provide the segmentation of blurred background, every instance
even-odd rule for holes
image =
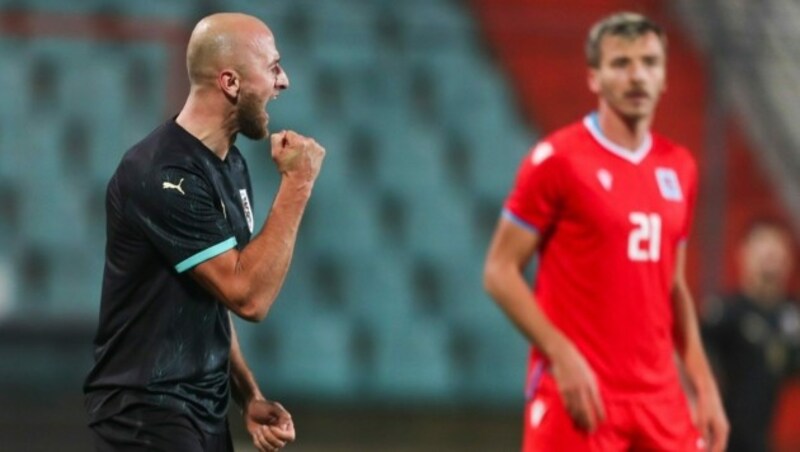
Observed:
[[[793,0],[640,0],[198,0],[0,0],[0,451],[90,450],[80,386],[91,364],[91,343],[97,319],[105,237],[104,187],[125,150],[179,110],[187,92],[183,53],[191,29],[198,18],[217,11],[242,11],[263,18],[273,30],[292,87],[270,104],[271,130],[290,128],[316,138],[329,152],[301,229],[292,269],[276,305],[262,324],[237,323],[242,348],[267,397],[282,401],[294,414],[299,438],[289,451],[505,451],[519,448],[527,344],[481,290],[483,255],[519,161],[538,138],[585,115],[596,103],[586,88],[583,43],[589,26],[604,15],[622,8],[647,13],[666,27],[669,36],[668,91],[660,106],[655,129],[691,148],[699,162],[702,183],[691,247],[690,280],[700,305],[710,295],[732,289],[736,283],[734,244],[749,219],[763,214],[783,218],[797,230],[800,219],[800,129],[794,124],[800,113],[800,4]],[[238,141],[248,161],[254,184],[256,223],[262,224],[279,181],[265,142]],[[781,450],[800,451],[800,389],[790,381],[782,392],[772,434]],[[237,415],[231,416],[242,450],[250,450]]]

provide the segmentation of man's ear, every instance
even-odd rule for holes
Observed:
[[[587,84],[591,92],[595,94],[600,94],[600,85],[598,73],[597,68],[589,67],[587,71]]]
[[[229,98],[234,99],[238,98],[240,87],[240,78],[237,72],[231,69],[225,69],[219,73],[217,81],[220,88]]]

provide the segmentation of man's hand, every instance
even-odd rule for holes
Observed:
[[[565,339],[552,353],[550,357],[553,375],[557,383],[562,400],[568,412],[579,428],[592,433],[605,418],[605,413],[598,387],[596,376],[585,359],[575,347]]]
[[[698,391],[697,395],[696,414],[696,420],[697,426],[706,442],[710,452],[722,452],[726,450],[730,426],[722,404],[717,388],[712,386],[710,390],[702,391]]]
[[[256,449],[261,452],[270,452],[279,450],[295,439],[295,432],[293,422],[290,414],[280,403],[261,399],[249,401],[244,412],[245,425],[252,438]]]
[[[314,140],[291,131],[283,131],[271,135],[272,157],[279,171],[283,176],[297,179],[300,183],[313,183],[318,176],[325,153],[325,149]]]

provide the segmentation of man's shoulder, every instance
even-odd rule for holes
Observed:
[[[546,136],[535,144],[531,149],[530,154],[531,161],[535,166],[548,160],[548,166],[559,164],[554,162],[567,163],[571,156],[574,155],[576,150],[585,147],[587,138],[590,138],[581,124],[582,123],[576,122],[555,131]]]
[[[661,154],[665,154],[678,159],[684,160],[688,162],[694,162],[694,157],[690,150],[686,147],[657,132],[651,132],[653,150]]]
[[[118,171],[142,181],[158,175],[166,168],[189,171],[194,173],[203,171],[202,161],[197,157],[198,153],[193,150],[191,144],[184,140],[168,121],[155,129],[149,134],[126,151],[119,166]]]
[[[154,130],[147,136],[130,148],[125,154],[114,176],[116,186],[123,198],[130,200],[140,206],[151,206],[160,202],[164,190],[173,190],[180,194],[187,195],[192,188],[205,187],[208,183],[207,166],[192,147],[169,127],[169,123],[165,123]]]
[[[591,137],[581,121],[577,121],[556,130],[546,137],[545,141],[549,142],[553,147],[560,151],[564,151],[570,149],[577,149],[591,143]]]

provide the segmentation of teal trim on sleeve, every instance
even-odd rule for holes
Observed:
[[[236,237],[231,237],[226,240],[197,253],[177,264],[175,268],[178,273],[182,273],[187,270],[201,263],[235,247],[237,243]]]

